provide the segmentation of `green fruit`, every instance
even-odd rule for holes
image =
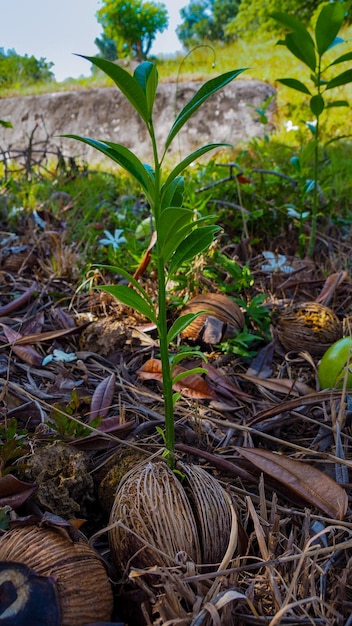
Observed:
[[[337,341],[329,347],[322,357],[318,370],[318,378],[321,389],[334,388],[342,388],[346,371],[346,367],[348,367],[347,384],[347,388],[352,389],[352,337],[344,337]]]

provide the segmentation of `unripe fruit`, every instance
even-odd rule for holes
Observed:
[[[352,389],[352,337],[347,336],[340,339],[330,346],[324,354],[318,368],[318,380],[322,389],[333,388],[342,388],[346,371],[346,367],[348,367],[347,382],[347,388]]]

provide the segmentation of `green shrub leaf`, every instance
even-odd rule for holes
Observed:
[[[327,82],[326,89],[330,89],[347,84],[351,82],[352,82],[352,69],[349,69]]]
[[[310,91],[309,90],[304,83],[296,79],[288,78],[279,78],[281,79],[277,79],[280,83],[291,88],[306,94],[311,95]]]
[[[285,40],[285,44],[288,49],[294,56],[300,60],[306,65],[315,73],[316,67],[316,57],[315,50],[313,42],[309,35],[309,39],[305,38],[301,38],[301,34],[297,32],[293,32],[286,35]]]
[[[185,186],[184,179],[181,175],[172,180],[168,184],[167,182],[162,186],[161,191],[161,208],[162,210],[168,207],[181,207],[183,200]]]
[[[315,35],[318,52],[321,56],[333,45],[337,35],[343,23],[345,16],[345,7],[343,2],[332,2],[322,8],[317,19],[315,30]]]
[[[333,61],[328,67],[330,67],[337,64],[352,60],[352,52],[348,52],[340,56]]]
[[[312,112],[316,117],[320,116],[324,109],[325,105],[323,97],[319,94],[312,96],[311,100],[310,101],[310,107]]]

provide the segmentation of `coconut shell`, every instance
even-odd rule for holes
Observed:
[[[82,539],[76,542],[71,541],[67,533],[60,529],[46,528],[32,525],[15,527],[0,537],[0,561],[10,561],[25,564],[40,576],[52,576],[56,583],[62,617],[61,626],[83,626],[91,622],[110,620],[113,606],[112,590],[108,576],[102,563],[95,551]]]
[[[244,315],[239,306],[230,298],[224,294],[212,293],[206,293],[195,297],[190,300],[182,311],[182,315],[189,313],[196,313],[203,310],[207,312],[200,315],[187,326],[181,334],[182,338],[194,342],[200,341],[212,345],[219,343],[226,337],[236,336],[235,333],[243,329],[245,322]]]
[[[192,465],[179,464],[179,468],[184,477],[183,482],[170,470],[164,461],[146,463],[130,473],[122,484],[118,487],[110,518],[109,538],[113,561],[122,572],[131,566],[147,569],[154,566],[169,567],[176,564],[178,556],[182,553],[186,554],[188,559],[198,563],[220,563],[227,549],[231,533],[232,517],[230,498],[217,480],[200,468]]]
[[[128,565],[141,568],[147,568],[156,565],[168,567],[175,564],[176,555],[180,552],[187,553],[188,559],[199,563],[201,555],[195,519],[189,502],[180,482],[164,461],[150,462],[136,468],[118,487],[110,517],[109,541],[114,563],[123,572]]]
[[[329,308],[317,302],[309,302],[307,303],[299,303],[285,309],[278,317],[275,325],[277,336],[285,350],[306,351],[315,356],[321,356],[331,344],[338,340],[342,335],[342,324],[334,312]]]

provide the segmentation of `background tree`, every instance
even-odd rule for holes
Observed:
[[[301,20],[303,24],[308,25],[313,14],[321,3],[322,5],[322,0],[306,0],[303,2],[300,0],[267,0],[264,2],[261,0],[242,0],[239,6],[238,12],[235,18],[227,23],[226,28],[226,34],[245,37],[256,34],[264,35],[280,31],[280,25],[269,16],[272,12],[279,11],[289,13]]]
[[[180,10],[180,16],[183,21],[176,29],[177,36],[187,49],[205,42],[214,41],[228,41],[233,38],[232,34],[227,35],[225,32],[226,24],[236,16],[241,0],[191,0],[190,4]]]
[[[96,38],[94,41],[95,45],[99,48],[99,56],[107,60],[112,61],[116,60],[118,55],[117,54],[117,48],[116,44],[114,40],[109,38],[103,33],[100,39]]]
[[[27,85],[37,83],[49,82],[54,80],[54,75],[51,69],[55,63],[47,62],[45,58],[38,59],[33,56],[26,55],[22,56],[16,53],[15,49],[10,49],[5,52],[4,48],[0,48],[0,86],[8,88],[12,88],[21,85]]]
[[[97,13],[98,22],[102,25],[105,37],[114,41],[116,45],[117,53],[118,57],[128,56],[132,56],[141,61],[146,59],[157,34],[162,32],[168,27],[168,14],[165,4],[157,2],[138,0],[107,0]]]

